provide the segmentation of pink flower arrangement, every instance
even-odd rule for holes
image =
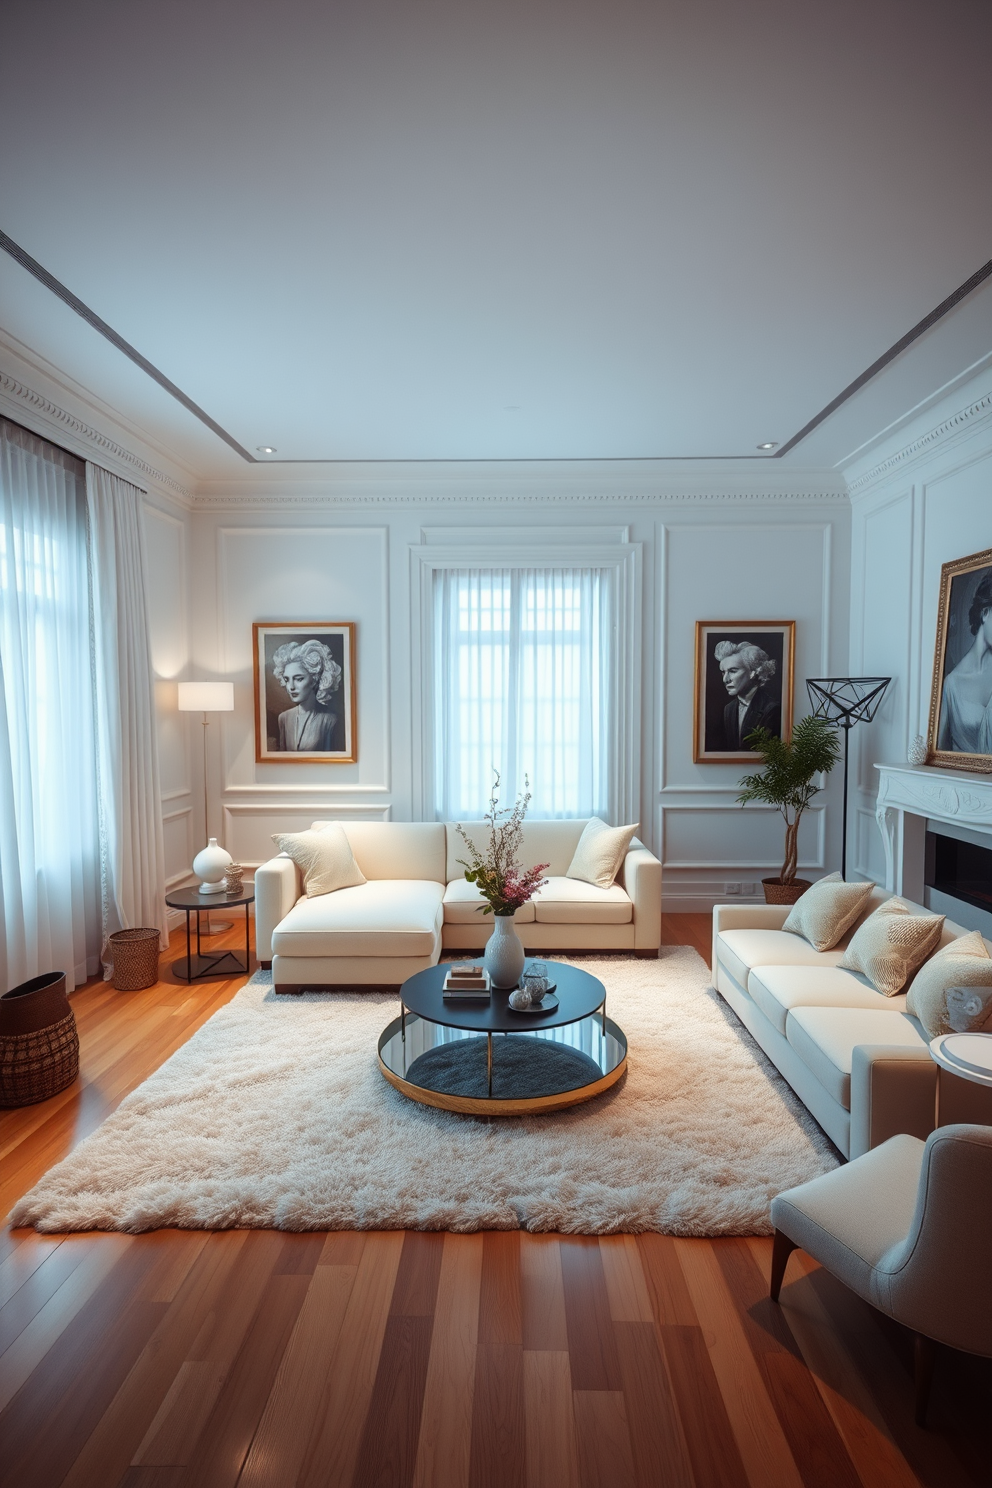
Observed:
[[[499,773],[494,771],[495,777],[488,811],[484,817],[491,827],[490,845],[487,855],[480,854],[459,823],[457,829],[469,851],[471,862],[459,861],[465,869],[466,880],[477,885],[486,903],[484,913],[508,917],[529,900],[546,879],[544,875],[548,862],[524,871],[517,860],[522,838],[522,823],[531,797],[525,778],[525,793],[519,796],[512,810],[498,806]]]

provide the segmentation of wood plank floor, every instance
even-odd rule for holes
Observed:
[[[989,1410],[992,1372],[986,1363],[945,1352],[939,1357],[929,1432],[913,1425],[908,1339],[799,1254],[792,1258],[780,1309],[766,1298],[771,1243],[764,1239],[689,1241],[653,1235],[601,1238],[519,1234],[191,1232],[53,1237],[6,1229],[0,1236],[0,1484],[29,1488],[324,1488],[401,1488],[802,1488],[848,1488],[922,1484],[941,1488],[990,1483]],[[53,1101],[0,1116],[0,1213],[238,990],[239,980],[179,985],[163,961],[163,980],[145,992],[125,994],[97,981],[73,994],[83,1050],[82,1081]],[[671,915],[663,922],[666,944],[692,944],[708,959],[708,917]]]

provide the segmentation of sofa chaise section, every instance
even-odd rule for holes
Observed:
[[[271,966],[277,992],[352,986],[397,986],[415,972],[437,963],[443,949],[479,954],[494,926],[478,889],[464,878],[465,844],[452,823],[341,822],[367,883],[307,899],[298,869],[285,853],[264,864],[256,871],[256,947],[260,966]],[[634,838],[615,883],[607,890],[566,876],[585,820],[525,821],[521,853],[525,866],[548,862],[548,882],[515,916],[517,931],[528,951],[626,951],[656,957],[660,944],[661,862]],[[465,828],[483,850],[488,836],[487,823],[468,823]]]

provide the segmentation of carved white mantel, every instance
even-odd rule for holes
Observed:
[[[928,818],[956,824],[992,834],[992,775],[981,775],[908,765],[875,765],[881,778],[876,803],[876,817],[885,850],[887,890],[918,902],[924,899],[924,859],[926,822]]]

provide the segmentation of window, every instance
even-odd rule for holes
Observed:
[[[71,985],[95,971],[100,947],[100,849],[96,799],[85,488],[83,463],[5,420],[0,422],[0,913],[0,970],[10,986],[41,970],[64,969]]]
[[[529,777],[533,815],[540,817],[609,816],[611,804],[612,570],[593,568],[437,569],[434,574],[434,787],[436,815],[447,820],[480,818],[487,806],[495,768],[501,776],[501,800],[509,805]]]

